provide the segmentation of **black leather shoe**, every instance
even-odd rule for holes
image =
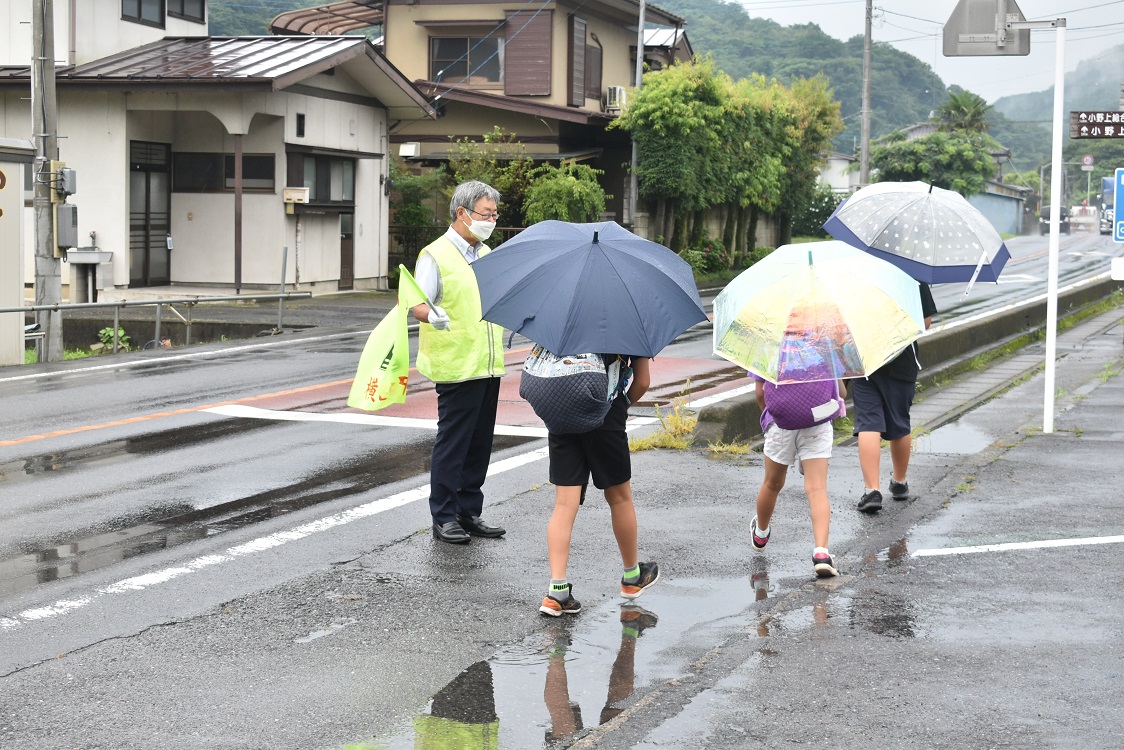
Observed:
[[[440,524],[434,523],[432,529],[433,537],[441,541],[453,544],[465,544],[470,542],[470,536],[460,524],[455,521]]]
[[[495,538],[502,537],[507,531],[503,528],[489,525],[478,516],[474,517],[470,517],[458,515],[456,520],[462,528],[470,535],[489,538]]]

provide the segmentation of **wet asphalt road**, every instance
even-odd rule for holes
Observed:
[[[507,437],[488,485],[488,517],[511,530],[505,541],[479,540],[465,549],[437,545],[427,536],[421,488],[432,433],[331,423],[292,423],[217,417],[196,406],[272,394],[267,405],[325,409],[308,374],[352,370],[359,343],[346,338],[238,355],[4,384],[5,436],[77,430],[0,449],[0,566],[0,745],[16,747],[416,747],[433,704],[465,724],[495,718],[501,747],[766,747],[811,743],[848,747],[1113,747],[1124,743],[1112,706],[1120,699],[1120,595],[1109,582],[1119,544],[939,557],[911,557],[917,550],[997,542],[1120,535],[1122,410],[1120,328],[1065,354],[1057,435],[1039,436],[1041,385],[1037,378],[962,418],[964,426],[991,439],[986,445],[947,445],[937,437],[915,457],[910,479],[920,496],[869,519],[851,510],[861,486],[854,449],[838,448],[832,471],[832,547],[845,576],[830,583],[812,583],[806,505],[797,487],[784,490],[768,554],[752,556],[743,537],[761,470],[759,456],[714,458],[704,452],[635,454],[634,469],[644,555],[661,561],[665,579],[639,602],[647,611],[622,610],[607,511],[595,496],[579,516],[570,575],[586,611],[569,622],[546,621],[537,614],[544,568],[542,530],[553,499],[536,442]],[[688,336],[678,356],[696,357],[707,336]]]

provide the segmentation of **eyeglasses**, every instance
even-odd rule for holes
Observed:
[[[484,213],[478,212],[474,210],[465,208],[467,211],[478,216],[482,219],[486,221],[497,221],[499,217],[498,212]]]

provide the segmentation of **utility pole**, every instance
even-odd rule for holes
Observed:
[[[58,159],[57,140],[57,110],[54,56],[53,0],[33,0],[32,34],[33,46],[31,97],[33,136],[37,151],[33,167],[33,193],[35,268],[35,305],[58,305],[61,301],[61,273],[56,244],[54,220],[55,205],[52,201],[56,184],[51,162]],[[56,311],[43,311],[38,318],[44,332],[43,355],[46,362],[61,361],[63,357],[61,314]]]
[[[865,23],[863,73],[861,132],[860,170],[860,187],[864,187],[869,184],[870,160],[870,140],[872,57],[872,0],[865,0]]]
[[[628,208],[629,212],[629,223],[634,229],[636,225],[636,215],[638,204],[638,151],[634,136],[631,143],[630,180]],[[641,87],[643,70],[644,40],[644,35],[646,4],[645,0],[639,0],[639,8],[637,46],[637,57],[635,71],[635,90],[639,91]]]

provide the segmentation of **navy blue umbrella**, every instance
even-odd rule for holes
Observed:
[[[482,318],[519,333],[559,355],[593,352],[652,357],[689,327],[707,320],[689,264],[669,249],[636,235],[614,222],[580,224],[549,220],[533,225],[471,264],[481,292]]]

